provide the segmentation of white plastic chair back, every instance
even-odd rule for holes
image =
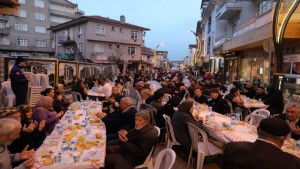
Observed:
[[[164,94],[162,101],[163,102],[167,103],[172,97],[172,95],[168,94]]]
[[[49,87],[49,76],[45,74],[38,74],[35,76],[39,77],[39,85],[42,86],[43,90],[44,90]]]
[[[2,81],[2,86],[3,94],[2,99],[4,106],[9,107],[13,107],[14,105],[15,99],[15,95],[12,90],[11,86],[11,82],[9,81],[4,81],[3,83]]]
[[[250,114],[245,117],[245,122],[246,122],[252,125],[257,126],[259,125],[260,121],[266,118],[264,115],[258,114]]]
[[[268,110],[264,109],[258,109],[254,111],[250,114],[259,114],[265,116],[266,118],[270,116],[270,112]]]
[[[165,149],[161,151],[160,151],[157,156],[156,159],[154,167],[154,169],[159,169],[161,168],[161,164],[163,164],[163,168],[164,169],[171,169],[171,168],[173,165],[176,159],[176,153],[171,149]],[[163,160],[163,163],[162,162]]]
[[[167,143],[166,148],[172,148],[173,145],[180,145],[180,144],[177,140],[175,135],[173,127],[171,123],[171,119],[168,115],[164,114],[163,115],[165,122],[165,123],[167,130],[168,135],[167,139]]]
[[[230,114],[234,114],[234,110],[233,109],[232,104],[229,100],[225,99],[223,100],[226,100],[230,108],[230,112],[231,110]]]
[[[29,103],[33,108],[39,99],[40,99],[41,95],[41,91],[43,91],[42,88],[42,86],[30,86],[29,91]]]
[[[36,75],[34,73],[30,72],[24,72],[25,76],[30,78],[31,80],[29,83],[29,87],[30,85],[33,86],[38,86],[37,83]]]
[[[283,99],[284,105],[285,105],[290,101],[286,98]]]
[[[144,163],[138,166],[134,167],[134,169],[138,169],[143,168],[153,169],[153,161],[152,156],[155,150],[157,142],[156,144],[155,142],[155,146],[154,144],[150,152],[144,162]],[[156,126],[153,127],[158,131],[158,138],[160,134],[160,128]]]
[[[75,91],[71,91],[73,99],[73,102],[80,101],[82,100],[82,97],[80,93]],[[81,100],[78,100],[78,96],[79,98]]]

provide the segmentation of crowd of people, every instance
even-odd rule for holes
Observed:
[[[242,88],[232,88],[228,90],[222,83],[214,83],[214,79],[208,78],[201,80],[195,75],[189,73],[156,71],[155,73],[139,72],[133,74],[115,76],[114,80],[102,77],[97,79],[92,77],[85,80],[77,79],[71,87],[71,91],[79,92],[83,100],[88,98],[88,90],[93,88],[103,93],[105,103],[101,112],[97,112],[97,117],[105,123],[107,135],[107,154],[105,160],[105,168],[128,169],[143,163],[153,146],[159,140],[164,143],[164,131],[158,132],[153,125],[153,120],[159,128],[166,128],[163,115],[167,115],[171,118],[176,138],[180,145],[177,151],[186,159],[191,146],[191,141],[187,122],[202,128],[204,120],[192,114],[196,105],[206,105],[214,111],[224,115],[233,115],[241,111],[244,117],[250,113],[248,109],[244,107],[245,101],[243,96],[261,101],[267,105],[266,109],[270,111],[272,117],[262,121],[258,128],[258,140],[254,143],[229,143],[226,147],[224,153],[224,168],[242,168],[246,165],[260,161],[264,162],[270,160],[268,157],[261,158],[259,157],[271,155],[280,150],[258,151],[263,145],[273,148],[282,146],[282,141],[288,136],[294,139],[300,139],[300,108],[298,103],[289,103],[285,108],[281,91],[273,88],[260,86],[254,87],[253,83],[248,83]],[[45,137],[51,133],[57,123],[67,110],[73,99],[65,97],[64,85],[58,84],[52,88],[47,88],[41,93],[41,97],[34,107],[30,107],[20,96],[19,88],[23,83],[27,83],[31,80],[26,78],[21,68],[25,60],[19,59],[10,73],[12,88],[17,98],[16,108],[0,108],[0,169],[19,168],[31,168],[34,160],[34,151],[42,144]],[[289,163],[294,162],[299,169],[299,160],[280,152]],[[154,92],[151,87],[151,81],[156,81],[160,87]],[[154,117],[150,116],[149,105],[155,109],[157,113]],[[164,100],[166,95],[170,97],[165,103]],[[286,163],[282,168],[291,168]],[[247,160],[243,160],[241,156],[246,156]],[[264,164],[267,169],[269,164]]]

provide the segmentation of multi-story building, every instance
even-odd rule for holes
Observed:
[[[7,57],[11,56],[14,57],[18,56],[31,57],[33,58],[38,57],[46,57],[46,58],[54,56],[54,48],[52,35],[48,29],[51,26],[68,21],[82,15],[82,12],[78,12],[77,5],[70,2],[66,0],[19,0],[19,16],[12,16],[0,15],[0,56]]]
[[[145,47],[142,47],[142,51],[141,55],[142,55],[141,61],[142,59],[141,65],[141,69],[139,70],[146,71],[150,71],[150,68],[153,68],[154,63],[152,63],[152,59],[154,55],[154,53],[153,49]]]
[[[0,2],[0,14],[14,16],[18,16],[18,9],[19,3],[18,5],[18,0],[3,0],[1,1]]]
[[[203,7],[201,24],[202,22],[202,39],[204,44],[203,49],[203,55],[208,55],[210,58],[210,72],[217,72],[219,69],[224,71],[225,76],[224,80],[230,83],[236,80],[246,80],[253,81],[253,79],[260,79],[265,84],[269,84],[271,80],[274,68],[275,63],[274,62],[274,50],[272,38],[272,29],[274,8],[277,3],[272,0],[260,0],[256,1],[234,0],[219,0],[215,1],[203,1],[202,5]],[[292,31],[296,24],[291,24],[290,29],[285,35],[285,43],[287,48],[291,48],[291,46],[299,46],[299,38],[298,41],[298,45],[293,41],[300,36],[295,36],[296,30]],[[299,17],[292,17],[291,23],[299,23]]]
[[[183,70],[184,67],[183,64],[185,62],[181,61],[172,61],[170,62],[171,66],[171,70],[173,70],[178,71]]]
[[[195,56],[196,58],[195,54],[197,49],[197,45],[195,44],[189,44],[189,58],[188,65],[192,67],[196,65],[195,60]]]
[[[165,69],[169,69],[169,64],[168,55],[168,51],[156,51],[158,62],[159,63],[155,66],[158,68]]]
[[[81,59],[85,60],[87,59],[95,63],[105,63],[110,64],[117,63],[119,67],[124,67],[121,71],[125,72],[128,68],[134,71],[141,68],[142,60],[142,47],[144,43],[143,36],[144,38],[145,31],[151,30],[150,29],[130,24],[125,22],[125,16],[122,15],[119,21],[105,17],[97,16],[84,16],[56,26],[52,27],[51,30],[55,39],[55,48],[56,46],[55,56],[59,58],[69,58],[78,60]]]

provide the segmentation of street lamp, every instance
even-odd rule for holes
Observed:
[[[162,41],[160,44],[158,44],[154,50],[154,67],[157,67],[158,65],[158,59],[157,54],[157,50],[160,46],[164,46],[163,45]]]

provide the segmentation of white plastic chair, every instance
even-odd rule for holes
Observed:
[[[177,140],[175,136],[174,130],[172,125],[171,123],[171,119],[168,115],[164,114],[163,115],[165,122],[165,123],[167,130],[168,135],[167,140],[166,148],[172,148],[173,145],[180,145],[180,144]]]
[[[149,154],[145,160],[144,163],[138,166],[134,167],[134,169],[138,169],[142,168],[153,169],[153,160],[152,156],[155,150],[157,142],[156,144],[155,142],[155,146],[154,144]],[[158,138],[160,134],[160,128],[156,126],[153,127],[158,131]]]
[[[230,108],[230,112],[231,110],[230,114],[234,114],[234,110],[233,109],[232,104],[229,100],[225,99],[223,100],[226,100]],[[242,118],[242,117],[241,116],[241,118]]]
[[[4,106],[9,107],[13,107],[16,100],[15,99],[15,95],[12,90],[11,86],[11,82],[9,81],[4,81],[3,83],[2,81],[3,96],[2,101],[4,105]]]
[[[264,109],[257,109],[250,114],[259,114],[265,116],[266,118],[270,116],[270,112],[268,110]]]
[[[191,147],[188,160],[187,167],[188,169],[191,159],[192,155],[192,151],[196,151],[197,153],[197,165],[196,169],[202,169],[203,167],[204,160],[205,156],[209,156],[213,155],[222,154],[222,149],[219,147],[213,144],[208,140],[208,136],[207,135],[203,130],[196,126],[190,123],[188,123],[189,132],[192,143],[191,142]],[[202,139],[199,139],[199,133],[202,137]]]
[[[285,98],[283,100],[285,106],[289,101],[289,99]]]
[[[82,100],[82,97],[80,93],[75,91],[71,91],[73,99],[73,102],[80,101]],[[79,98],[81,100],[78,100],[78,96]]]
[[[151,122],[152,125],[155,126],[156,126],[156,121],[155,120],[157,115],[157,111],[156,108],[155,108],[149,104],[147,104],[149,112],[150,112]]]
[[[40,98],[41,96],[42,86],[30,86],[29,91],[29,103],[33,108],[37,102]]]
[[[161,164],[163,164],[163,168],[164,169],[171,169],[171,168],[173,165],[175,161],[176,157],[176,153],[171,149],[165,149],[161,151],[160,151],[156,158],[155,165],[154,164],[154,169],[159,169],[161,168]],[[163,159],[163,163],[162,162]]]
[[[172,95],[165,93],[167,94],[164,94],[162,101],[163,102],[167,103],[170,99],[171,97],[172,99]]]
[[[252,125],[257,126],[258,126],[261,121],[262,120],[266,118],[266,116],[259,114],[254,114],[252,113],[248,115],[245,117],[245,122],[246,122]]]

